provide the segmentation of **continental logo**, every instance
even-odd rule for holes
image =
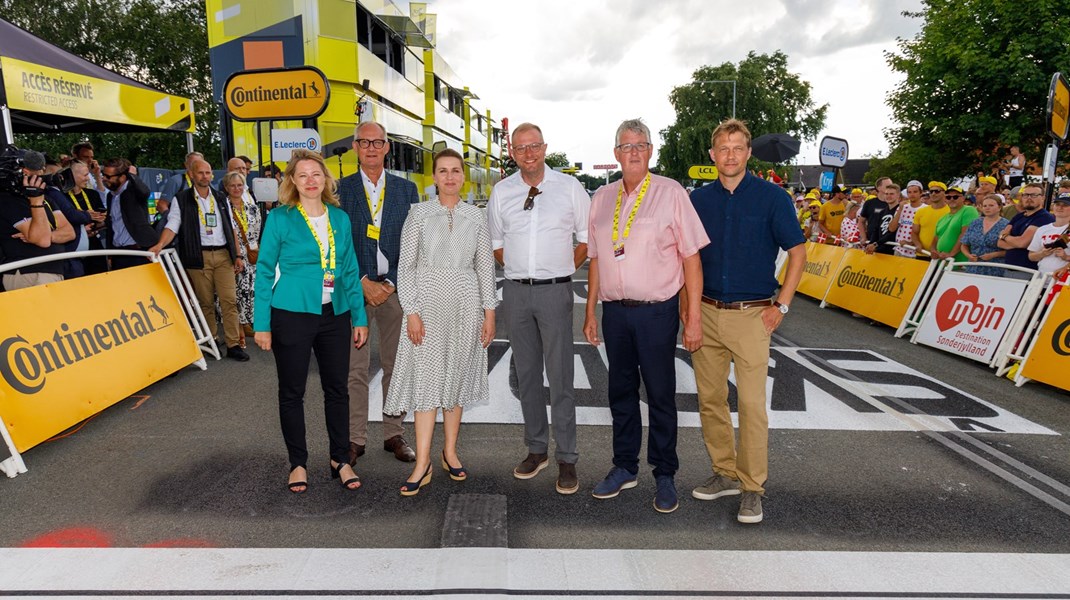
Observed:
[[[865,270],[855,271],[848,266],[839,275],[836,283],[837,287],[853,287],[898,299],[902,297],[905,292],[905,285],[906,278],[892,277],[879,277],[868,275]]]
[[[158,305],[154,296],[150,296],[147,303],[139,300],[135,306],[121,311],[112,318],[73,329],[69,323],[62,323],[52,336],[41,340],[28,340],[17,333],[0,342],[0,376],[12,389],[23,394],[36,394],[44,389],[49,374],[150,335],[173,324],[168,313]]]
[[[321,71],[313,67],[305,67],[244,71],[233,73],[224,86],[224,99],[227,110],[234,119],[245,121],[310,119],[319,116],[326,109],[330,95],[329,83]]]
[[[810,261],[808,260],[805,265],[804,270],[805,273],[819,277],[827,277],[831,269],[831,264],[829,261],[817,262]]]
[[[1060,324],[1053,333],[1051,340],[1051,345],[1054,352],[1061,356],[1070,356],[1070,319]]]

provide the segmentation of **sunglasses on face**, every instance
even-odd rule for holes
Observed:
[[[959,199],[964,197],[958,194],[948,194],[947,193],[946,198],[950,200]]]
[[[529,191],[522,209],[526,211],[532,210],[534,203],[535,197],[541,194],[543,192],[537,188],[533,186],[529,190]]]

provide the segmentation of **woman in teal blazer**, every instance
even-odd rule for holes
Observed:
[[[360,348],[367,341],[368,329],[357,259],[354,251],[349,216],[337,206],[336,183],[319,154],[297,149],[289,163],[279,189],[280,206],[269,213],[261,241],[254,298],[254,340],[261,349],[274,352],[278,377],[279,418],[290,461],[289,490],[297,494],[307,490],[307,457],[303,403],[311,354],[315,351],[324,397],[332,478],[339,478],[346,489],[356,490],[361,482],[348,462],[349,422],[348,382],[349,356],[353,344]]]

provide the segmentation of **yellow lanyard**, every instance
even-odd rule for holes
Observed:
[[[384,203],[383,201],[385,194],[386,181],[384,180],[383,184],[380,189],[377,205],[373,211],[370,199],[371,194],[365,186],[366,198],[373,225],[377,215],[381,212]]]
[[[209,228],[204,210],[201,205],[201,198],[195,192],[196,202],[198,209],[199,217],[202,223],[207,230]],[[209,203],[209,214],[215,214],[216,212],[214,200],[214,196],[210,190],[208,199]]]
[[[78,201],[73,192],[67,192],[72,201],[75,205],[77,209],[85,211],[89,211],[93,210],[86,192],[82,189],[81,196],[85,202],[85,208],[82,208]]]
[[[42,202],[46,207],[48,211],[46,217],[49,222],[52,231],[56,230],[57,225],[55,221],[55,218],[52,207],[46,198],[42,197]]]
[[[328,247],[325,252],[323,243],[319,237],[307,213],[302,205],[298,203],[297,208],[304,219],[319,247],[320,253],[321,266],[325,271],[328,270],[327,258],[328,254],[330,258],[329,270],[333,272],[336,268],[335,253],[335,246],[333,236],[333,231],[328,215],[327,224],[327,229]]]
[[[651,177],[648,172],[641,185],[634,205],[627,220],[623,234],[623,239],[627,239],[630,234],[630,228],[632,224],[647,190],[649,186]],[[617,196],[613,222],[612,239],[614,246],[622,246],[623,244],[618,244],[619,234],[619,220],[621,211],[624,186],[622,180]]]
[[[241,227],[243,232],[248,232],[248,217],[245,211],[244,203],[242,203],[242,206],[238,208],[232,210],[236,217]]]
[[[194,187],[190,178],[188,174],[184,174],[184,178],[187,188],[192,188]]]

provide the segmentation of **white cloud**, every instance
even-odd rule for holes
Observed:
[[[431,0],[428,11],[438,14],[439,51],[481,100],[477,106],[490,108],[495,119],[508,117],[513,124],[532,120],[543,128],[551,151],[566,151],[571,160],[591,164],[612,161],[612,135],[621,119],[641,116],[655,133],[675,121],[675,114],[667,98],[672,87],[686,83],[696,68],[741,60],[751,50],[764,54],[782,49],[789,57],[789,68],[811,83],[816,104],[830,103],[826,133],[849,139],[852,157],[887,151],[882,129],[893,125],[883,99],[899,79],[887,66],[883,53],[895,49],[895,38],[914,36],[921,21],[901,16],[903,10],[919,10],[921,0],[712,0],[598,0],[546,0],[520,3],[509,0]],[[802,162],[817,162],[813,147],[803,147]]]

